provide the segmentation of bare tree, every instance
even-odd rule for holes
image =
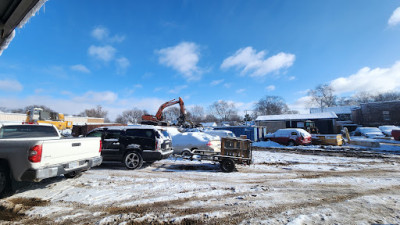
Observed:
[[[131,110],[127,110],[123,111],[121,115],[118,115],[115,122],[125,124],[136,124],[141,122],[141,119],[144,114],[146,114],[148,113],[144,110],[140,110],[136,108],[135,108]]]
[[[105,123],[110,121],[107,116],[108,115],[108,111],[104,110],[103,109],[101,105],[97,105],[96,108],[88,109],[87,109],[79,114],[80,116],[95,117],[100,118],[104,118]]]
[[[400,92],[388,92],[384,93],[379,93],[372,97],[375,102],[387,101],[391,101],[400,100]]]
[[[191,118],[189,118],[193,121],[191,122],[195,122],[197,123],[202,122],[205,116],[204,109],[202,106],[195,105],[197,106],[194,106],[190,108]]]
[[[178,119],[180,115],[180,109],[177,107],[170,107],[163,111],[164,116],[164,120],[169,121],[174,121]]]
[[[214,102],[211,106],[210,104],[209,110],[210,112],[221,120],[223,121],[227,121],[231,120],[232,117],[237,115],[237,110],[234,104],[226,102],[226,101],[221,100]]]
[[[311,103],[312,105],[316,105],[320,108],[336,106],[336,102],[337,96],[333,94],[334,90],[331,86],[326,84],[321,84],[323,85],[319,85],[314,89],[309,91],[308,94],[311,98]]]
[[[205,117],[204,121],[207,122],[218,122],[218,120],[215,116],[211,114],[207,114]]]
[[[255,105],[254,109],[254,113],[257,115],[274,115],[285,114],[289,112],[291,112],[290,111],[285,101],[282,97],[276,96],[265,96],[265,97],[259,100]]]

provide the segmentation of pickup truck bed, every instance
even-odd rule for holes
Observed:
[[[48,125],[18,125],[6,126],[2,125],[0,128],[0,196],[8,188],[12,180],[19,181],[38,181],[63,174],[67,177],[72,177],[77,174],[94,166],[100,165],[102,161],[101,152],[101,142],[100,138],[62,138],[54,126]],[[40,128],[41,132],[35,132]],[[38,137],[39,133],[44,137]]]

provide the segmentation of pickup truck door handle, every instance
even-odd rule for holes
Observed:
[[[77,147],[81,146],[81,143],[72,143],[72,147]]]

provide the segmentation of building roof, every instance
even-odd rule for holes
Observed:
[[[303,114],[290,114],[274,115],[258,116],[256,120],[257,121],[267,121],[294,120],[299,120],[318,119],[336,119],[338,118],[336,114],[333,112],[323,112],[323,113]]]
[[[15,35],[15,28],[19,27],[20,28],[34,15],[47,0],[0,0],[0,20],[3,26],[0,26],[0,56],[4,49],[6,49],[8,45],[11,41]]]
[[[327,107],[322,109],[320,108],[310,108],[310,112],[311,114],[325,112],[333,112],[337,114],[351,114],[352,109],[358,107],[356,106],[337,106],[333,107]]]

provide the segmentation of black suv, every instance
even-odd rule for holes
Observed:
[[[143,161],[152,162],[167,158],[172,154],[172,141],[167,131],[159,127],[151,126],[124,126],[120,127],[106,127],[96,128],[86,135],[88,137],[102,137],[102,153],[103,161],[122,161],[128,169],[136,169],[142,167]]]

